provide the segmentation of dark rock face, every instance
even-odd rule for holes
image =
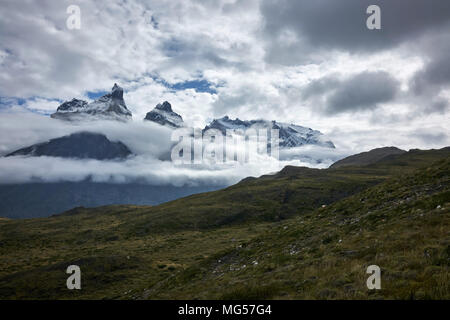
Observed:
[[[120,87],[115,83],[112,89],[111,97],[116,100],[119,101],[123,101],[124,104],[123,97],[123,89]]]
[[[91,103],[82,100],[74,99],[65,102],[57,108],[57,112],[52,114],[50,117],[63,120],[85,120],[108,119],[125,121],[131,118],[132,116],[131,112],[127,109],[123,96],[123,89],[115,83],[111,92],[103,96]]]
[[[68,158],[89,159],[105,160],[112,159],[123,159],[132,154],[132,153],[126,145],[121,142],[112,142],[105,136],[101,134],[88,132],[80,132],[66,136],[50,140],[50,141],[33,145],[13,152],[5,156],[16,156],[20,155],[33,156],[48,156]]]
[[[161,110],[169,112],[173,112],[171,105],[168,101],[164,101],[162,104],[158,104],[155,108],[159,110]]]
[[[161,104],[156,105],[156,107],[151,111],[147,113],[145,119],[143,120],[152,121],[161,125],[166,126],[173,128],[179,128],[184,126],[183,120],[181,116],[173,111],[170,103],[166,101]]]
[[[330,168],[336,168],[348,166],[361,166],[373,164],[389,157],[400,155],[407,152],[395,147],[384,147],[380,148],[374,149],[370,151],[361,153],[354,155],[348,157],[338,161],[331,165]]]

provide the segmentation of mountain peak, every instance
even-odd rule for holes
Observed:
[[[132,154],[128,147],[119,141],[115,142],[110,141],[105,135],[93,132],[81,131],[65,136],[53,139],[49,141],[37,144],[17,150],[5,156],[47,156],[67,158],[90,159],[104,160],[117,159],[124,159]]]
[[[111,94],[113,98],[119,99],[123,99],[123,88],[119,86],[115,83],[114,82],[114,86],[112,88]]]
[[[123,96],[123,88],[115,83],[110,93],[104,95],[90,103],[83,100],[74,99],[65,102],[58,107],[56,112],[51,115],[52,118],[64,120],[91,120],[104,119],[125,121],[131,118],[132,114],[127,108]]]
[[[330,148],[335,148],[334,144],[330,141],[325,140],[323,134],[319,131],[293,124],[283,123],[275,121],[268,121],[260,119],[258,120],[242,120],[238,118],[234,119],[234,120],[227,116],[218,119],[214,119],[211,123],[204,128],[203,131],[210,129],[219,129],[224,135],[227,130],[246,130],[250,128],[265,129],[269,130],[274,129],[279,129],[280,148],[288,148],[299,147],[305,145],[315,145]]]
[[[161,104],[162,103],[157,104],[155,108],[161,110],[169,112],[173,112],[171,104],[167,101],[165,101]]]
[[[166,126],[166,125],[172,128],[179,128],[184,126],[183,120],[181,116],[172,110],[172,106],[168,101],[164,101],[161,105],[161,103],[157,104],[155,108],[151,111],[146,114],[145,120],[152,121],[161,125]]]

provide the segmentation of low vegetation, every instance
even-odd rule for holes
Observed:
[[[375,164],[323,170],[289,167],[274,175],[248,179],[226,189],[192,196],[154,207],[126,205],[95,208],[77,208],[50,218],[20,220],[0,219],[0,298],[7,299],[295,299],[450,299],[449,277],[450,247],[450,195],[449,184],[450,148],[431,151],[413,151],[379,161]],[[72,264],[80,265],[82,272],[82,290],[67,290],[65,269]],[[369,291],[366,286],[366,267],[372,264],[379,265],[382,271],[382,289]]]

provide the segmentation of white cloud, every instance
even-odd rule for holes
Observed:
[[[123,161],[76,160],[50,157],[25,157],[21,156],[0,158],[0,183],[26,182],[33,181],[79,181],[90,177],[95,181],[109,181],[120,183],[139,180],[150,184],[194,185],[227,185],[235,183],[248,176],[255,176],[278,171],[286,165],[300,165],[323,168],[347,154],[342,150],[334,150],[311,146],[294,150],[280,152],[280,161],[266,155],[255,155],[250,162],[242,164],[235,163],[217,164],[204,163],[200,165],[176,165],[168,160],[174,142],[171,141],[171,130],[151,122],[130,122],[100,121],[81,123],[64,122],[29,112],[25,113],[13,109],[8,112],[0,112],[0,131],[9,134],[0,136],[0,154],[4,155],[22,147],[79,131],[92,131],[105,134],[111,141],[121,141],[127,145],[135,155]],[[317,162],[318,157],[323,161]]]
[[[402,148],[444,147],[450,143],[448,103],[450,91],[445,81],[440,81],[435,87],[442,91],[420,95],[412,94],[411,82],[422,70],[435,71],[436,67],[426,69],[431,60],[441,61],[443,55],[433,52],[438,43],[446,43],[445,29],[436,27],[433,21],[425,17],[424,26],[434,26],[425,33],[414,27],[415,40],[411,43],[407,28],[400,29],[398,45],[385,45],[381,39],[375,40],[384,50],[353,50],[360,45],[352,41],[366,41],[366,30],[352,30],[356,35],[353,39],[330,28],[326,19],[312,15],[301,22],[286,9],[300,9],[302,4],[259,0],[222,0],[200,1],[193,0],[123,1],[52,0],[28,1],[4,0],[0,13],[0,91],[1,103],[12,105],[13,97],[26,99],[25,103],[0,114],[0,154],[81,129],[89,129],[92,124],[70,125],[29,113],[16,113],[23,108],[46,114],[55,110],[59,100],[67,100],[74,97],[86,99],[87,91],[109,91],[115,81],[125,88],[125,102],[133,114],[133,122],[127,125],[103,123],[95,127],[113,139],[120,139],[143,157],[123,165],[112,164],[99,171],[105,177],[109,169],[125,174],[125,168],[150,177],[147,165],[166,170],[173,180],[205,176],[214,179],[228,172],[170,169],[155,160],[168,150],[168,132],[141,120],[157,104],[167,99],[190,126],[203,127],[211,118],[226,115],[243,119],[261,118],[294,123],[319,130],[328,135],[338,148],[333,155],[326,155],[329,162],[339,156],[392,144]],[[393,101],[385,101],[372,108],[339,114],[322,114],[326,99],[305,100],[301,95],[312,82],[335,76],[342,80],[364,72],[374,73],[383,71],[399,81],[401,90]],[[193,89],[173,90],[165,86],[194,79],[208,80],[217,92],[199,92]],[[81,7],[81,30],[66,29],[67,8],[71,3]],[[313,25],[322,24],[325,32],[319,40],[328,42],[313,44],[308,23]],[[262,170],[249,168],[228,175],[233,179],[270,170],[261,165]],[[67,160],[65,163],[83,176],[89,169]],[[287,16],[287,20],[271,20],[279,11]],[[318,4],[310,3],[315,12],[323,12]],[[23,170],[32,168],[28,160],[24,160]],[[43,167],[52,159],[39,159]],[[318,153],[325,156],[321,151],[302,150],[306,153]],[[439,12],[440,21],[445,21],[445,13]],[[1,159],[5,169],[10,160]],[[348,23],[359,23],[352,16]],[[334,13],[326,10],[327,18]],[[445,80],[445,74],[437,80]]]
[[[34,99],[30,99],[26,101],[26,105],[25,106],[27,109],[39,112],[49,113],[53,113],[61,103],[60,101],[44,99],[45,98],[36,98]]]

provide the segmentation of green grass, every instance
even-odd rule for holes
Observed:
[[[184,281],[175,278],[155,290],[149,298],[237,299],[256,296],[276,299],[450,299],[450,197],[449,182],[450,160],[446,159],[431,168],[419,170],[410,175],[395,178],[307,215],[291,219],[275,225],[265,234],[244,244],[241,248],[235,249],[202,263],[195,278]],[[379,265],[382,270],[382,291],[369,291],[366,286],[366,267],[372,264]]]
[[[366,167],[351,167],[323,170],[287,167],[277,174],[244,181],[227,189],[191,196],[154,207],[129,205],[100,207],[92,209],[79,208],[51,218],[18,220],[0,219],[0,298],[7,299],[192,299],[375,299],[379,298],[406,299],[449,299],[449,282],[450,224],[449,217],[449,148],[434,151],[414,151]],[[80,265],[82,272],[82,291],[67,291],[65,270],[70,263]],[[365,268],[372,263],[382,268],[382,291],[367,291]]]

